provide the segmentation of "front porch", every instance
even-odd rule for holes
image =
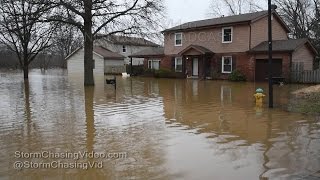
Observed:
[[[215,54],[211,51],[201,46],[191,45],[179,53],[179,54],[182,58],[182,72],[185,72],[185,74],[187,78],[198,79],[205,79],[206,77],[210,77],[211,71],[211,60],[214,55]]]

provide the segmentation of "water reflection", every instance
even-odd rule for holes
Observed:
[[[29,82],[20,81],[21,75],[13,73],[0,80],[0,96],[2,100],[0,104],[0,141],[2,145],[0,149],[0,178],[9,179],[22,179],[22,177],[32,179],[174,179],[297,179],[312,174],[320,169],[320,139],[320,121],[314,116],[286,112],[290,97],[289,92],[301,87],[297,86],[275,87],[275,103],[278,107],[269,111],[266,102],[258,110],[253,100],[253,95],[257,87],[267,88],[267,84],[235,83],[220,81],[207,81],[140,78],[127,78],[117,77],[118,84],[116,92],[113,86],[104,84],[105,76],[95,76],[96,86],[84,88],[80,76],[69,77],[59,71],[42,73],[38,72],[31,73]],[[11,167],[15,159],[13,154],[16,150],[30,152],[48,150],[59,152],[67,151],[128,152],[126,159],[102,159],[104,165],[103,169],[41,169],[16,171]]]

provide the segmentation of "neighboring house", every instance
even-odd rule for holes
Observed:
[[[114,52],[116,52],[126,57],[125,60],[125,64],[130,64],[132,60],[128,57],[131,55],[138,52],[150,47],[158,47],[159,45],[147,40],[143,38],[133,37],[122,36],[110,35],[108,36],[98,35],[97,40],[95,40],[94,44],[102,46]],[[133,58],[132,61],[132,65],[143,65],[143,58]]]
[[[152,69],[159,70],[160,68],[160,63],[161,59],[163,64],[164,63],[166,62],[164,59],[164,48],[162,47],[149,47],[137,53],[131,55],[132,57],[145,59],[145,61],[144,65],[146,69]],[[161,66],[164,66],[162,63]]]
[[[126,71],[125,70],[124,59],[125,57],[117,53],[111,51],[103,47],[99,46],[94,46],[93,51],[93,65],[94,73],[99,74],[119,74]],[[83,48],[79,48],[68,56],[67,58],[66,56],[68,73],[84,73],[84,50]]]
[[[162,53],[156,52],[157,56],[152,56],[153,52],[139,52],[132,55],[132,57],[145,57],[145,67],[157,69],[160,68],[169,69],[179,74],[183,74],[185,77],[202,78],[211,77],[221,79],[227,79],[232,71],[238,70],[244,74],[249,81],[262,81],[266,80],[268,67],[267,62],[268,45],[266,41],[268,40],[267,23],[268,11],[258,12],[238,15],[197,21],[186,23],[163,31],[164,37],[164,48]],[[303,62],[305,70],[313,70],[313,61],[316,55],[316,50],[307,39],[288,40],[289,29],[277,13],[273,11],[272,22],[273,46],[273,76],[283,77],[289,80],[290,76],[290,67],[293,62]]]

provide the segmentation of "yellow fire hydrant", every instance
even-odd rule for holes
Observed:
[[[256,91],[256,93],[254,95],[257,108],[258,107],[262,107],[263,101],[263,100],[265,96],[263,93],[263,90],[260,88],[259,87]]]

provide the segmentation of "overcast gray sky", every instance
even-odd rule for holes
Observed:
[[[209,10],[210,2],[214,1],[212,0],[165,0],[165,4],[167,9],[167,27],[170,27],[178,25],[182,23],[196,20],[200,20],[210,18],[209,14]],[[267,0],[256,0],[255,2],[260,6],[262,7],[266,6]],[[219,4],[219,0],[215,0],[216,3]]]
[[[168,14],[167,13],[168,21],[172,21],[169,23],[181,23],[208,18],[207,13],[208,13],[209,5],[211,0],[165,0],[166,5]]]

